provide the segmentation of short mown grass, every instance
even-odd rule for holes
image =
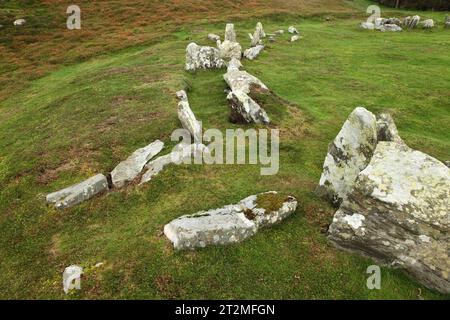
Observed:
[[[222,69],[189,74],[183,71],[185,46],[192,40],[205,44],[208,31],[222,34],[223,24],[204,24],[194,28],[180,28],[176,34],[150,46],[135,47],[60,69],[43,78],[33,81],[28,88],[0,103],[0,276],[1,298],[66,298],[62,290],[62,272],[67,265],[76,264],[85,267],[81,290],[70,294],[67,298],[222,299],[381,299],[449,298],[426,289],[400,271],[382,268],[382,290],[368,290],[366,269],[373,261],[335,249],[328,243],[324,232],[335,210],[314,194],[328,146],[353,108],[362,105],[376,113],[383,111],[391,112],[406,143],[441,160],[450,160],[450,79],[449,32],[441,27],[431,31],[417,30],[398,33],[364,32],[357,27],[360,18],[336,19],[327,22],[323,17],[297,19],[276,17],[261,20],[268,32],[296,24],[302,32],[303,40],[290,44],[286,35],[271,43],[256,61],[244,61],[245,69],[257,76],[285,103],[266,107],[273,123],[270,127],[281,129],[280,172],[273,176],[260,176],[259,167],[254,165],[170,166],[144,187],[132,186],[100,196],[68,210],[59,211],[45,204],[45,195],[99,172],[107,173],[136,149],[160,138],[170,146],[170,133],[179,126],[174,93],[181,88],[187,88],[192,109],[205,128],[252,128],[229,123]],[[163,225],[180,216],[237,202],[249,195],[270,190],[294,196],[299,200],[298,211],[281,224],[264,230],[242,244],[176,253],[162,233]],[[257,19],[236,22],[239,39],[245,47],[249,41],[246,33],[253,29]],[[92,267],[99,262],[105,262],[99,269]],[[443,14],[432,14],[442,20]]]

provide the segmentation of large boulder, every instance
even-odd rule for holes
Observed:
[[[375,24],[371,22],[363,22],[360,24],[360,28],[368,30],[374,30],[375,28]]]
[[[142,171],[147,162],[160,152],[164,146],[164,143],[158,140],[143,148],[136,150],[132,155],[115,167],[115,169],[111,172],[111,176],[112,184],[117,188],[123,187],[127,183],[133,181]]]
[[[237,42],[233,42],[226,40],[222,42],[218,41],[217,40],[217,45],[219,52],[219,57],[222,59],[227,60],[236,59],[240,60],[242,57],[242,49],[241,45]]]
[[[193,138],[195,143],[198,143],[202,141],[202,128],[200,122],[196,118],[190,107],[186,92],[183,90],[177,92],[177,96],[179,100],[178,107],[178,117],[184,129],[188,130]]]
[[[432,19],[426,19],[428,20],[424,20],[423,23],[423,27],[426,29],[430,29],[434,28],[434,20]]]
[[[172,242],[175,249],[192,249],[204,247],[211,245],[223,245],[240,242],[252,236],[261,228],[273,225],[279,223],[294,212],[297,207],[297,200],[293,197],[285,197],[273,191],[261,194],[249,196],[238,203],[234,205],[227,205],[222,208],[199,212],[192,215],[186,215],[172,221],[164,227],[164,233],[168,239]]]
[[[288,32],[292,34],[299,34],[298,30],[293,26],[291,26],[288,28]]]
[[[322,174],[317,191],[321,195],[329,199],[335,204],[339,204],[346,199],[347,195],[351,190],[355,180],[360,171],[366,167],[372,156],[377,143],[377,121],[375,115],[362,107],[358,107],[351,113],[333,142],[329,146],[327,155],[324,162]]]
[[[108,190],[108,182],[106,177],[102,174],[98,174],[78,184],[68,187],[64,189],[47,195],[46,201],[50,203],[54,203],[56,208],[61,209],[68,208],[78,204],[89,199],[98,194],[104,192]]]
[[[266,36],[266,34],[264,30],[263,26],[261,22],[258,22],[256,26],[256,30],[259,34],[260,38],[265,38]]]
[[[403,268],[425,286],[446,293],[450,293],[450,261],[449,257],[450,247],[450,169],[439,161],[421,152],[411,149],[402,143],[380,141],[369,164],[358,175],[353,188],[335,215],[329,230],[329,240],[339,248],[356,252],[374,259],[378,262],[395,267]]]
[[[403,29],[399,26],[395,24],[384,24],[380,30],[383,31],[387,31],[396,32],[403,31]]]
[[[254,60],[263,50],[266,47],[263,45],[257,45],[255,46],[250,48],[244,51],[244,57],[250,60]]]
[[[220,68],[225,67],[225,62],[221,59],[219,50],[215,48],[207,46],[200,46],[195,43],[190,43],[186,49],[186,60],[185,69],[189,71],[194,71],[198,69],[205,69]]]

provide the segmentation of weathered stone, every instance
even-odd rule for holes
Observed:
[[[298,30],[293,26],[291,26],[288,28],[288,32],[292,34],[299,34]]]
[[[217,46],[219,51],[219,55],[221,59],[229,60],[234,58],[240,60],[242,56],[242,48],[240,44],[236,42],[233,42],[226,40],[224,42],[220,42],[220,41],[217,42]]]
[[[404,19],[403,24],[406,27],[410,29],[416,28],[420,21],[420,16],[416,15],[412,17],[409,16]]]
[[[26,20],[24,19],[18,19],[16,20],[15,20],[13,24],[15,25],[13,26],[22,26],[26,24]]]
[[[268,38],[269,42],[275,42],[276,41],[274,36],[270,35]]]
[[[129,157],[124,161],[119,164],[111,173],[112,184],[117,188],[123,187],[127,183],[133,181],[142,171],[144,167],[147,162],[161,151],[165,144],[157,139],[156,141],[143,148],[137,150]]]
[[[230,23],[229,22],[226,26],[225,32],[224,41],[235,42],[236,42],[236,34],[234,28],[234,24]]]
[[[445,26],[446,28],[450,28],[450,16],[446,16],[445,20],[444,21]]]
[[[384,113],[383,113],[377,116],[377,140],[380,141],[390,141],[400,143],[404,143],[399,134],[397,128],[393,119],[390,114]]]
[[[384,23],[385,19],[383,18],[376,18],[374,21],[374,28],[377,30],[382,30]]]
[[[263,45],[257,45],[257,46],[250,48],[244,51],[244,57],[245,57],[250,60],[252,60],[254,59],[261,53],[265,46]]]
[[[277,208],[264,208],[259,205],[259,197],[282,197],[275,192],[270,192],[251,196],[244,199],[236,205],[228,205],[221,208],[212,210],[199,212],[195,214],[183,216],[172,221],[164,227],[164,233],[169,240],[173,243],[175,249],[192,249],[204,247],[211,245],[223,245],[240,242],[254,235],[261,228],[278,223],[290,215],[296,210],[297,202],[295,198],[287,196]]]
[[[263,26],[261,22],[258,22],[256,26],[256,31],[260,32],[259,33],[260,38],[265,38],[266,36],[266,34],[264,30]]]
[[[298,35],[293,35],[290,40],[290,42],[294,42],[300,39],[301,37]]]
[[[395,24],[384,24],[381,31],[387,31],[396,32],[403,31],[403,29],[399,26]]]
[[[215,34],[209,33],[207,37],[210,40],[215,42],[216,43],[221,40],[220,36]]]
[[[260,80],[256,77],[252,75],[245,71],[238,70],[234,69],[228,70],[226,74],[224,74],[224,79],[227,84],[232,91],[241,91],[249,95],[251,87],[255,87],[259,90],[265,91],[269,91],[268,87]]]
[[[413,150],[403,144],[380,141],[370,162],[365,169],[360,172],[355,182],[354,187],[335,215],[329,230],[329,240],[338,247],[374,258],[378,262],[395,267],[403,268],[425,286],[446,293],[450,293],[450,261],[449,257],[450,247],[449,237],[450,231],[450,169],[437,160],[421,152]]]
[[[284,30],[280,30],[282,29],[275,31],[274,34],[276,35],[280,35],[284,34]]]
[[[255,31],[256,32],[252,35],[253,34],[249,34],[249,37],[251,41],[251,47],[254,47],[258,45],[261,45],[262,42],[260,36],[259,37],[259,32]]]
[[[198,69],[203,69],[220,68],[225,67],[225,63],[220,57],[220,53],[218,49],[212,47],[204,46],[199,46],[195,43],[191,43],[187,46],[186,53],[186,62],[185,69],[189,71],[194,71]]]
[[[80,183],[50,194],[46,196],[46,201],[50,203],[54,203],[56,208],[60,209],[69,208],[89,199],[98,194],[104,192],[108,190],[108,185],[107,178],[103,174],[99,174]]]
[[[424,21],[423,22],[423,27],[426,29],[430,29],[434,27],[434,20],[432,19],[428,19]]]
[[[177,96],[180,100],[178,104],[178,117],[184,129],[188,130],[193,138],[195,143],[199,143],[202,139],[202,128],[200,122],[196,118],[190,107],[187,97],[186,91],[182,90],[177,92]]]
[[[248,123],[265,124],[269,124],[270,120],[267,114],[264,109],[259,106],[249,95],[241,91],[231,91],[227,97],[229,104],[231,112],[230,113],[230,121],[234,123]]]
[[[370,30],[374,30],[375,28],[375,27],[374,23],[368,22],[362,22],[360,25],[361,28],[363,29]]]
[[[377,126],[376,117],[370,112],[362,107],[357,107],[350,115],[335,139],[329,146],[327,155],[324,162],[322,175],[317,190],[319,195],[326,197],[336,204],[346,199],[347,195],[351,190],[355,180],[360,171],[366,167],[370,160],[377,143]]]

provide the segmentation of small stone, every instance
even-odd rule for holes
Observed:
[[[292,34],[299,34],[298,30],[293,26],[291,26],[288,28],[288,32]]]
[[[428,19],[423,22],[423,27],[426,29],[430,29],[434,27],[434,20],[432,19]]]
[[[13,26],[22,26],[26,24],[26,20],[22,18],[20,19],[15,20],[13,24],[15,25]]]
[[[226,24],[226,27],[224,41],[235,42],[236,42],[236,34],[234,28],[234,24],[230,23]]]

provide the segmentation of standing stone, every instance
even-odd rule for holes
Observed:
[[[282,29],[275,31],[274,34],[276,35],[280,35],[284,34],[284,30],[280,30]]]
[[[327,155],[324,162],[322,175],[317,190],[318,194],[329,199],[335,204],[339,204],[346,199],[353,186],[355,180],[360,171],[366,167],[370,160],[377,143],[377,123],[375,115],[362,107],[357,107],[350,115],[335,139],[329,146]]]
[[[384,24],[382,27],[382,31],[387,31],[396,32],[403,31],[403,29],[399,26],[395,24]]]
[[[434,20],[432,19],[428,19],[423,22],[423,27],[426,29],[430,29],[434,27]]]
[[[293,26],[291,26],[288,28],[288,32],[292,34],[299,34],[298,30]]]
[[[405,18],[403,22],[404,26],[410,29],[412,29],[416,27],[419,24],[420,20],[420,16],[416,15],[412,17],[409,16]]]
[[[108,190],[108,185],[107,178],[103,174],[99,174],[80,183],[50,194],[46,196],[46,201],[50,203],[54,203],[56,208],[61,209],[68,208],[78,204],[89,199],[98,194],[104,192]]]
[[[244,51],[244,57],[245,57],[250,60],[252,60],[254,59],[261,53],[265,46],[263,45],[257,45],[257,46],[250,48]]]
[[[450,261],[449,257],[450,245],[448,236],[450,232],[450,169],[439,161],[421,152],[413,150],[402,144],[380,141],[377,146],[371,161],[364,170],[359,173],[352,190],[335,215],[329,230],[328,239],[339,248],[359,253],[373,258],[376,262],[404,269],[421,283],[426,286],[446,294],[450,293]]]
[[[230,23],[226,24],[226,25],[224,41],[235,42],[236,42],[236,34],[234,28],[234,24]]]
[[[266,36],[266,34],[264,30],[263,26],[261,22],[258,22],[256,26],[256,31],[258,31],[260,38],[265,38]]]
[[[212,47],[204,46],[199,46],[195,43],[190,43],[186,49],[186,62],[185,69],[189,71],[194,71],[198,69],[203,69],[220,68],[225,67],[225,63],[220,57],[220,53],[218,49]]]
[[[238,203],[234,205],[227,205],[222,208],[199,212],[192,215],[186,215],[172,221],[164,227],[164,233],[169,240],[173,243],[174,248],[179,250],[201,248],[211,245],[223,245],[241,242],[257,233],[259,229],[279,223],[293,213],[297,207],[297,200],[293,197],[284,197],[273,191],[261,194],[249,196]],[[269,207],[265,207],[265,199],[275,203]]]
[[[193,138],[195,143],[200,143],[202,140],[202,131],[201,124],[197,121],[195,116],[190,107],[186,93],[184,90],[182,90],[177,92],[177,96],[179,100],[178,107],[178,117],[184,129],[188,130]]]
[[[165,144],[157,139],[156,141],[143,148],[137,150],[129,157],[124,161],[119,164],[111,173],[111,177],[113,185],[117,188],[121,188],[127,183],[133,181],[141,172],[147,162],[161,151]]]
[[[227,40],[223,42],[217,41],[217,46],[219,50],[219,55],[221,59],[230,60],[234,58],[240,60],[242,57],[242,48],[240,44],[236,42],[231,42]]]

